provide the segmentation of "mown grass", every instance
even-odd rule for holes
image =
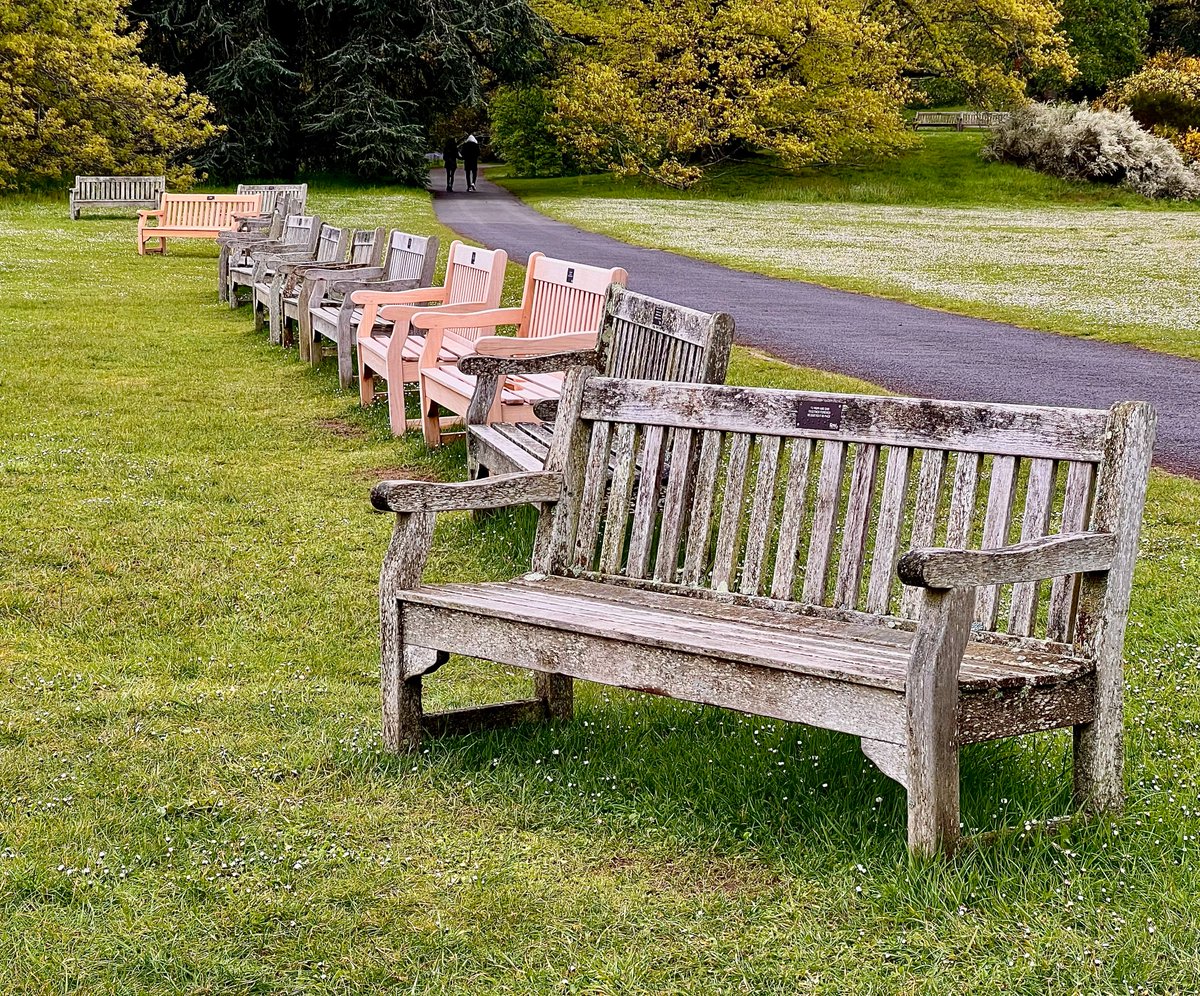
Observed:
[[[983,161],[978,154],[981,135],[931,132],[916,152],[863,168],[832,168],[787,175],[761,163],[734,167],[687,193],[602,176],[503,182],[538,210],[564,221],[642,245],[676,251],[740,269],[805,280],[1058,333],[1099,338],[1200,359],[1200,311],[1194,291],[1198,242],[1194,204],[1152,201],[1103,185],[1071,183],[1009,165]]]
[[[379,750],[374,585],[390,524],[367,511],[366,490],[378,476],[461,477],[461,445],[429,455],[417,439],[389,439],[384,416],[251,332],[248,317],[215,304],[212,247],[174,243],[167,258],[136,258],[128,219],[66,221],[64,204],[32,199],[0,202],[4,295],[0,309],[0,993],[956,993],[1189,992],[1200,969],[1196,950],[1200,573],[1196,546],[1200,485],[1156,474],[1130,630],[1129,749],[1131,800],[1125,816],[1043,834],[1022,828],[1067,809],[1067,762],[1063,735],[969,750],[964,771],[964,818],[972,828],[1011,830],[952,865],[910,865],[902,847],[904,795],[863,760],[851,739],[587,685],[574,723],[432,742],[416,757],[392,758]],[[495,520],[481,531],[465,516],[447,516],[439,527],[431,578],[508,577],[528,556],[528,516]],[[400,190],[315,191],[321,214],[354,223],[435,227],[425,196]],[[496,699],[525,681],[511,670],[457,661],[426,684],[431,707]],[[739,352],[732,380],[830,388],[864,387]]]

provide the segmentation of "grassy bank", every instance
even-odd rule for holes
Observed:
[[[737,268],[805,280],[1058,333],[1100,338],[1200,359],[1200,304],[1193,290],[1200,277],[1200,232],[1195,205],[1154,202],[1112,188],[1067,182],[1016,167],[980,160],[978,134],[928,134],[923,150],[862,169],[840,168],[786,175],[760,164],[735,167],[688,193],[605,177],[503,181],[536,209],[561,220],[641,245],[672,250]]]
[[[904,793],[866,764],[852,739],[586,686],[573,724],[433,742],[418,757],[392,758],[378,750],[375,582],[390,523],[366,510],[369,484],[383,476],[461,477],[462,446],[428,455],[418,439],[389,439],[382,410],[363,412],[327,369],[315,374],[252,332],[248,316],[216,306],[211,246],[175,244],[166,258],[136,258],[129,219],[67,220],[63,203],[0,201],[5,296],[0,300],[0,975],[2,993],[836,993],[1187,992],[1200,969],[1195,944],[1200,826],[1195,726],[1200,710],[1199,484],[1155,475],[1130,631],[1130,807],[1123,817],[1043,835],[1020,829],[1067,808],[1065,737],[970,750],[964,770],[964,818],[972,828],[1018,828],[953,866],[909,866],[903,852]],[[502,578],[524,566],[528,519],[497,520],[479,532],[465,515],[443,520],[430,569],[432,578]],[[425,196],[396,190],[314,192],[315,210],[348,223],[435,227]],[[458,661],[425,684],[431,708],[487,700],[519,689],[523,675]],[[854,388],[854,384],[738,352],[731,380]]]

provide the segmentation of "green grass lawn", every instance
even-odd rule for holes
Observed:
[[[383,410],[361,411],[328,369],[314,373],[252,331],[248,315],[216,305],[213,246],[174,242],[167,257],[136,257],[130,219],[67,220],[63,202],[1,200],[0,436],[0,993],[428,994],[499,993],[1187,993],[1199,974],[1200,840],[1197,727],[1200,722],[1200,484],[1157,473],[1153,481],[1129,638],[1129,808],[1122,817],[1041,833],[1022,829],[1068,808],[1066,736],[1053,734],[966,752],[963,817],[972,829],[1011,829],[952,865],[910,865],[904,856],[904,793],[873,769],[850,738],[584,685],[574,723],[432,742],[416,757],[391,758],[378,748],[376,580],[390,522],[368,512],[367,488],[381,476],[462,477],[462,445],[429,455],[418,438],[389,439]],[[431,577],[502,578],[520,569],[528,552],[529,516],[496,519],[482,530],[458,514],[440,523]],[[401,189],[315,191],[314,209],[344,222],[435,228],[426,196]],[[457,661],[425,684],[432,708],[496,699],[526,680],[512,670]],[[865,388],[738,351],[731,379],[746,383]]]
[[[1064,181],[1013,166],[980,160],[980,134],[928,133],[920,151],[866,168],[845,167],[786,174],[761,163],[733,167],[687,193],[601,176],[503,182],[540,212],[641,245],[668,249],[742,269],[807,280],[1053,332],[1101,338],[1200,359],[1200,218],[1194,204],[1154,202],[1114,188]]]

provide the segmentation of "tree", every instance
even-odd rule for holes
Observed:
[[[1069,48],[1079,72],[1069,84],[1059,73],[1053,73],[1039,80],[1039,88],[1076,99],[1097,97],[1111,82],[1134,73],[1142,63],[1149,35],[1149,0],[1059,0],[1062,17],[1061,29],[1069,41]]]
[[[585,162],[682,186],[695,182],[708,166],[749,148],[771,152],[786,166],[854,161],[903,149],[915,141],[904,125],[900,110],[913,93],[909,77],[935,75],[955,80],[972,98],[1005,106],[1022,101],[1026,77],[1050,67],[1072,68],[1063,37],[1054,31],[1060,15],[1050,0],[729,0],[540,0],[539,9],[572,44],[555,85],[549,124],[562,143]]]
[[[346,172],[363,177],[419,182],[424,176],[429,137],[439,120],[463,106],[483,106],[486,90],[495,81],[526,81],[540,63],[548,33],[526,0],[240,0],[137,0],[137,12],[149,28],[147,43],[162,63],[184,72],[210,94],[228,131],[207,151],[206,166],[219,175],[289,175],[300,169]]]
[[[1176,51],[1193,56],[1200,56],[1200,0],[1150,0],[1150,51],[1154,53]]]
[[[122,0],[0,0],[0,188],[25,188],[56,181],[75,173],[168,173],[176,184],[189,182],[195,176],[185,157],[217,132],[208,117],[212,107],[203,96],[188,92],[185,80],[140,61],[138,33],[129,31]]]

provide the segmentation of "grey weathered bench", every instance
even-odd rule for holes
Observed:
[[[566,370],[570,366],[591,364],[612,377],[699,383],[722,383],[726,377],[735,327],[730,315],[704,313],[633,292],[616,283],[609,288],[597,350],[527,357],[470,356],[458,361],[459,370],[476,376],[476,388],[467,415],[468,467],[471,478],[542,469],[552,441],[553,426],[547,422],[487,423],[501,377]]]
[[[76,176],[69,194],[69,211],[71,220],[78,220],[82,207],[116,207],[140,209],[145,208],[158,208],[166,185],[165,176]]]
[[[963,745],[1057,728],[1074,729],[1075,799],[1090,811],[1115,808],[1122,802],[1122,648],[1154,431],[1154,411],[1143,403],[1117,404],[1109,412],[615,380],[578,368],[567,378],[556,435],[544,470],[455,484],[387,480],[373,488],[372,505],[398,514],[380,582],[383,738],[391,749],[413,749],[422,737],[536,718],[570,718],[574,677],[849,733],[882,771],[908,788],[908,845],[921,854],[954,847],[959,833],[959,750]],[[523,503],[540,507],[532,572],[507,583],[421,585],[437,511],[494,508]],[[425,715],[421,683],[450,653],[483,658],[537,672],[533,699]]]
[[[991,129],[1007,122],[1011,112],[1001,111],[917,111],[914,116],[912,126],[915,131],[924,128],[953,128],[959,131],[970,129]]]

